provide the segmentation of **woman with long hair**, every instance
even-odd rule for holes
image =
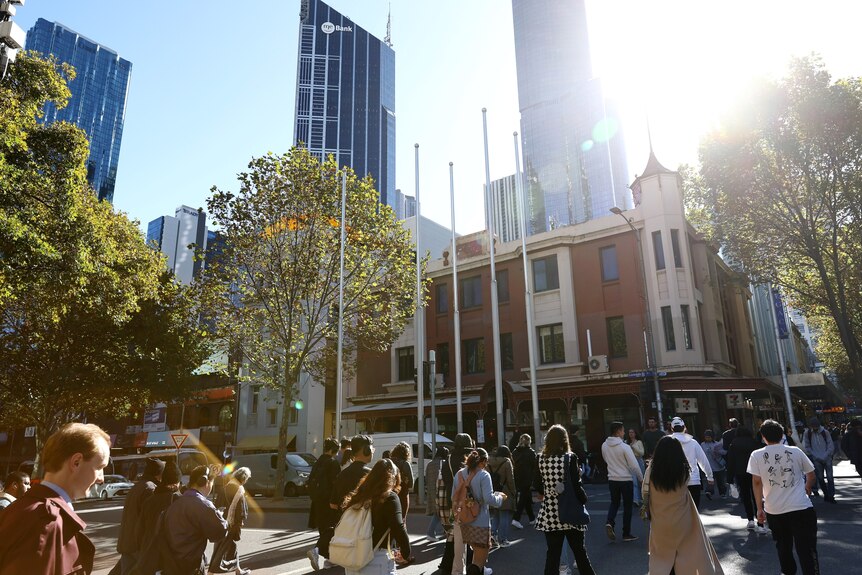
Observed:
[[[562,425],[554,425],[547,432],[543,449],[538,456],[539,481],[537,487],[542,503],[536,522],[536,529],[545,533],[547,547],[544,575],[558,575],[560,567],[560,559],[564,541],[568,541],[573,551],[580,575],[595,575],[585,547],[586,525],[574,525],[565,523],[560,519],[558,495],[554,487],[564,482],[566,467],[566,456],[569,455],[569,474],[578,500],[585,505],[588,500],[581,481],[580,468],[576,454],[571,452],[567,430]]]
[[[466,575],[482,575],[484,571],[484,565],[490,550],[491,536],[489,506],[499,507],[506,498],[505,494],[493,492],[491,476],[485,469],[489,458],[487,451],[478,447],[467,456],[465,467],[456,473],[453,484],[452,495],[454,499],[460,485],[466,482],[469,490],[479,507],[479,511],[474,520],[467,524],[456,521],[455,529],[463,543],[472,547],[473,551],[472,563],[467,567]],[[453,575],[460,575],[460,571],[453,571]],[[458,538],[456,534],[456,556]]]
[[[406,519],[409,508],[409,494],[414,484],[414,480],[411,462],[411,447],[407,442],[401,441],[391,450],[391,459],[399,469],[401,485],[402,487],[399,493],[403,516]]]
[[[359,571],[345,569],[345,575],[377,575],[385,573],[391,575],[396,574],[396,564],[394,559],[390,557],[384,536],[389,530],[388,537],[394,539],[407,563],[412,562],[409,537],[405,528],[398,494],[400,489],[400,474],[396,465],[389,459],[380,459],[360,482],[356,489],[345,497],[343,508],[356,507],[370,507],[373,532],[372,540],[375,545],[383,539],[384,543],[375,551],[373,560]]]
[[[651,517],[649,544],[649,574],[654,575],[674,574],[723,575],[723,571],[715,551],[705,531],[698,512],[688,489],[688,483],[691,471],[681,444],[675,437],[665,436],[658,441],[644,480],[643,495]]]
[[[729,481],[735,484],[744,508],[747,520],[747,528],[759,534],[766,534],[767,530],[764,524],[755,522],[755,502],[751,474],[747,473],[748,462],[752,452],[762,447],[760,441],[755,438],[751,429],[741,425],[737,430],[736,436],[731,443],[726,456],[726,473]]]
[[[644,455],[645,449],[639,433],[634,428],[629,428],[625,441],[631,448],[639,465],[642,475],[645,469]],[[633,498],[634,504],[640,506],[642,503],[641,490],[641,486],[637,476],[633,474],[634,491]]]

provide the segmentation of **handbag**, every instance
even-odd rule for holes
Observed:
[[[579,500],[572,481],[571,472],[571,453],[566,453],[564,457],[564,466],[565,466],[562,492],[558,496],[558,500],[559,518],[561,522],[572,525],[583,526],[590,524],[590,516],[584,504]]]

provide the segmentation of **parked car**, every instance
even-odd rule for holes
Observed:
[[[267,496],[274,495],[276,487],[275,482],[277,458],[277,453],[267,452],[268,453],[245,454],[237,455],[234,459],[237,467],[248,467],[251,472],[251,477],[245,485],[246,491],[252,494],[261,494]],[[283,493],[285,497],[295,497],[306,492],[306,483],[316,458],[313,454],[290,452],[285,455],[285,483]]]
[[[121,475],[104,475],[104,483],[97,483],[92,486],[90,493],[91,497],[99,498],[105,500],[115,497],[127,495],[134,484],[125,477]]]

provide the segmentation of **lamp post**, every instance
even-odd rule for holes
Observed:
[[[641,270],[641,277],[643,289],[643,299],[646,312],[646,326],[647,338],[649,343],[648,350],[648,360],[651,365],[656,403],[659,421],[663,428],[664,424],[663,415],[663,406],[660,391],[660,387],[655,349],[655,340],[653,334],[652,325],[651,310],[649,300],[642,241],[640,231],[634,227],[631,219],[625,216],[622,210],[617,207],[612,207],[609,211],[623,218],[626,223],[635,234]]]

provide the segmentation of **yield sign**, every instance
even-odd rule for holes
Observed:
[[[188,437],[188,434],[171,434],[171,437],[177,449],[180,449]]]

